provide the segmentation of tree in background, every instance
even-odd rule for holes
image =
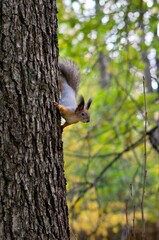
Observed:
[[[64,172],[61,135],[59,127],[59,116],[52,105],[53,100],[58,100],[57,75],[57,59],[58,55],[56,29],[57,31],[56,6],[56,1],[11,1],[5,0],[0,2],[0,12],[1,16],[0,27],[0,50],[0,74],[1,78],[0,91],[0,104],[1,124],[0,128],[1,136],[1,147],[0,151],[1,161],[1,227],[0,238],[4,240],[14,239],[18,240],[27,239],[27,240],[34,239],[69,239],[68,216],[66,202],[66,192]]]
[[[81,85],[81,93],[92,96],[91,121],[89,127],[77,125],[64,131],[64,138],[66,171],[68,182],[68,197],[70,204],[71,228],[77,232],[79,239],[111,239],[117,234],[117,239],[124,238],[132,231],[134,239],[138,239],[144,226],[140,225],[142,218],[142,204],[144,176],[147,169],[144,211],[148,227],[153,224],[153,228],[147,228],[148,239],[154,239],[158,233],[158,211],[156,211],[158,203],[158,155],[159,143],[158,126],[159,122],[158,101],[158,60],[159,50],[158,46],[159,28],[158,21],[159,17],[158,13],[159,9],[158,1],[125,1],[121,0],[95,1],[87,1],[79,0],[77,1],[58,1],[59,15],[59,44],[61,56],[69,56],[78,62],[81,69],[83,81]],[[147,165],[145,170],[144,163],[144,145],[145,141],[147,148],[146,154]],[[144,87],[146,91],[147,119],[145,113]],[[143,76],[145,81],[143,87]],[[145,121],[147,126],[145,130]]]

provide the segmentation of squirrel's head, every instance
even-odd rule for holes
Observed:
[[[75,111],[76,114],[79,121],[86,123],[90,121],[90,115],[88,111],[88,109],[89,109],[92,102],[92,101],[91,97],[85,105],[85,102],[83,96],[81,96],[79,100],[79,103]]]

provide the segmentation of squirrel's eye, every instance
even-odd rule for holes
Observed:
[[[85,115],[83,111],[81,114],[81,116],[84,116]]]

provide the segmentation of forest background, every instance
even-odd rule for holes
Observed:
[[[57,4],[58,12],[59,49],[60,57],[66,57],[72,59],[79,65],[81,76],[80,93],[87,99],[92,96],[93,100],[91,108],[91,121],[88,125],[80,123],[65,129],[63,134],[65,167],[66,174],[70,224],[72,239],[146,239],[152,240],[159,238],[159,208],[158,204],[159,198],[159,0],[153,0],[86,0],[59,0]]]

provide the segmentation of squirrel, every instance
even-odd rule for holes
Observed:
[[[76,98],[80,81],[80,77],[79,70],[77,66],[73,61],[66,59],[60,59],[59,64],[59,70],[58,79],[61,96],[60,103],[54,102],[54,106],[58,109],[61,115],[65,120],[65,123],[60,127],[63,129],[68,126],[72,124],[74,124],[80,121],[86,123],[90,121],[90,116],[88,110],[89,109],[92,102],[92,101],[91,97],[86,104],[84,99],[83,96],[80,97],[79,102],[77,105]]]

